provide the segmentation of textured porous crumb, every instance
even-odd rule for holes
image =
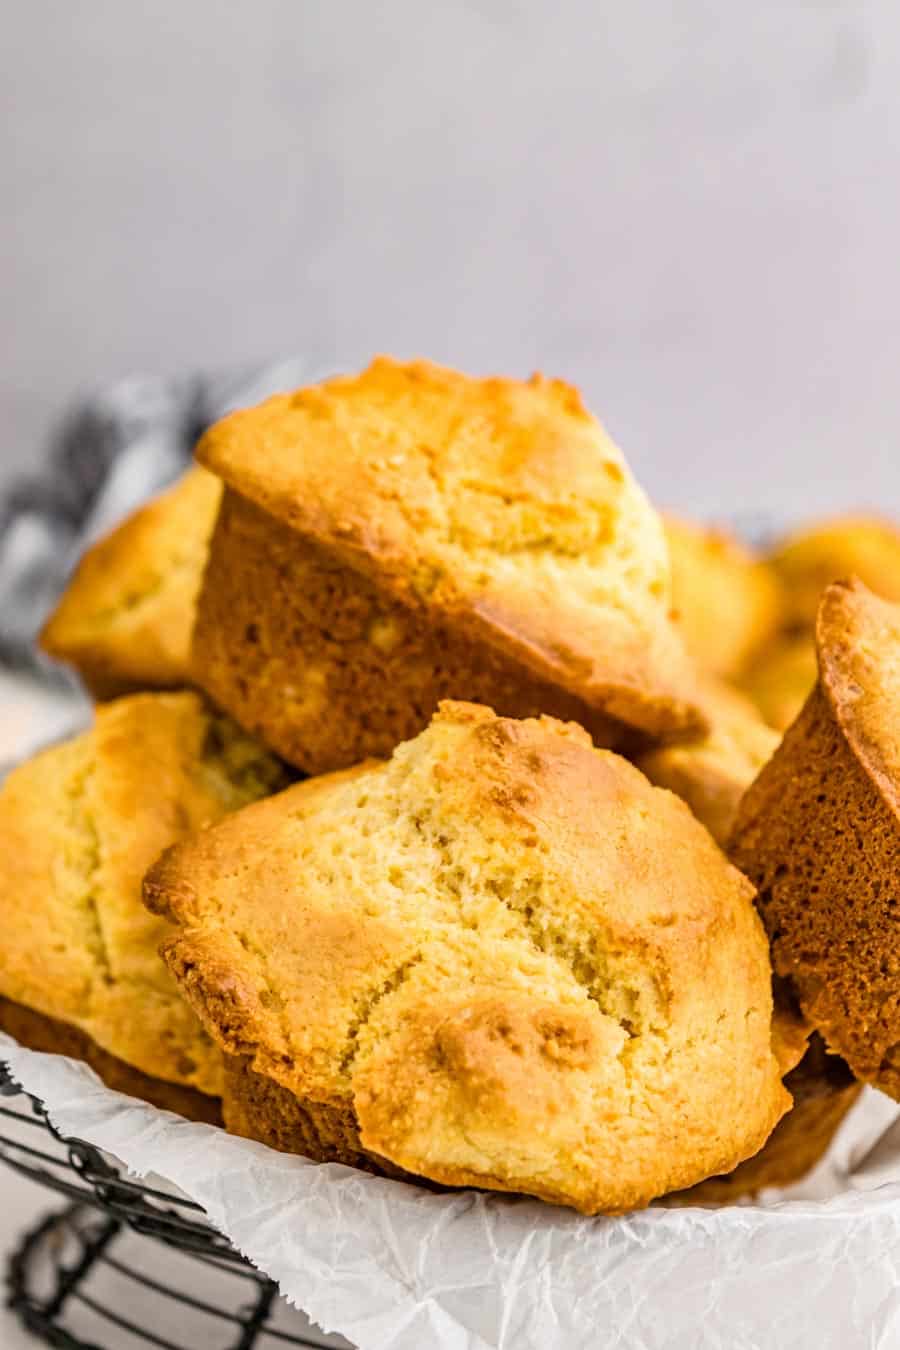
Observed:
[[[49,749],[11,772],[0,790],[0,906],[5,937],[0,952],[0,996],[82,1030],[102,1050],[153,1077],[218,1094],[222,1081],[221,1054],[183,999],[157,952],[167,924],[149,914],[141,903],[142,874],[168,845],[285,783],[284,773],[273,758],[193,693],[136,695],[98,708],[94,727],[67,743]]]
[[[258,1131],[259,1076],[284,1090],[267,1141],[349,1161],[355,1154],[438,1182],[527,1192],[590,1212],[625,1209],[733,1166],[760,1147],[789,1102],[771,1046],[772,1009],[768,952],[750,888],[684,806],[614,754],[594,749],[583,729],[547,719],[514,722],[472,705],[446,703],[427,731],[398,749],[390,761],[301,783],[169,851],[149,873],[144,890],[148,905],[180,927],[164,949],[169,966],[215,1039],[242,1064],[226,1114],[242,1132]],[[284,1091],[298,1102],[292,1117]]]
[[[900,608],[875,597],[859,581],[830,585],[823,597],[817,622],[818,683],[776,754],[744,797],[729,848],[734,860],[759,888],[759,909],[770,934],[775,969],[792,983],[806,1018],[859,1076],[900,1100],[900,776]]]
[[[612,738],[611,723],[663,737],[701,726],[691,669],[672,622],[668,556],[662,526],[617,450],[571,388],[553,380],[472,379],[421,361],[403,365],[381,358],[360,376],[336,379],[231,415],[203,436],[197,457],[229,487],[201,594],[193,652],[194,677],[221,705],[308,771],[342,767],[365,753],[389,754],[398,740],[421,731],[442,696],[477,697],[511,716],[544,711],[597,724],[600,740]]]
[[[221,495],[221,483],[212,475],[197,466],[166,492],[127,518],[122,524],[86,552],[41,635],[41,645],[52,656],[75,667],[95,697],[108,698],[140,689],[180,688],[189,682],[191,636],[197,599],[211,535]]]

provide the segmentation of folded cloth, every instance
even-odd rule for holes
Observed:
[[[74,676],[39,653],[36,638],[83,550],[147,498],[178,476],[187,467],[196,438],[207,426],[230,411],[319,377],[303,359],[292,358],[264,367],[225,374],[170,377],[133,376],[95,394],[64,416],[39,472],[12,484],[0,502],[0,723],[0,772],[15,760],[71,730],[85,720],[88,706]]]

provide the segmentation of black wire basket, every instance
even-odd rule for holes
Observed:
[[[46,1214],[20,1241],[7,1260],[7,1302],[27,1329],[46,1344],[66,1350],[129,1350],[150,1346],[165,1350],[275,1350],[278,1346],[331,1347],[350,1343],[321,1335],[279,1298],[276,1284],[257,1270],[208,1221],[202,1207],[179,1194],[126,1177],[118,1164],[88,1142],[61,1137],[38,1100],[23,1091],[0,1062],[0,1160],[25,1177],[66,1197],[65,1205]]]

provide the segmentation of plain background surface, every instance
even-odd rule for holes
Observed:
[[[657,500],[700,514],[811,513],[850,504],[900,505],[900,186],[900,7],[892,0],[678,0],[458,3],[262,0],[247,5],[35,1],[6,8],[0,58],[0,477],[36,461],[51,425],[74,395],[128,373],[232,366],[300,351],[314,364],[357,366],[377,350],[426,355],[474,370],[526,373],[536,366],[579,382]],[[0,1252],[30,1208],[24,1189],[0,1177]],[[0,1313],[0,1346],[18,1346],[6,1314]]]
[[[694,512],[799,511],[900,500],[899,274],[900,8],[893,0],[678,0],[635,0],[613,7],[582,0],[471,0],[467,3],[257,0],[251,5],[33,1],[6,9],[0,64],[2,455],[6,465],[33,457],[58,412],[76,392],[123,373],[226,365],[302,351],[314,362],[356,366],[376,350],[428,355],[477,371],[546,369],[580,383],[653,495]]]

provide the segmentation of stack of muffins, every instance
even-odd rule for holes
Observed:
[[[591,1213],[618,1213],[656,1200],[722,1202],[800,1177],[821,1155],[864,1081],[900,1099],[900,945],[896,918],[900,783],[900,565],[900,535],[882,521],[836,521],[756,557],[728,535],[656,515],[619,452],[570,387],[553,380],[472,379],[427,363],[377,360],[366,370],[228,416],[201,439],[197,469],[88,553],[43,634],[45,650],[76,667],[99,702],[92,729],[15,769],[0,793],[0,1024],[26,1045],[85,1058],[110,1086],[274,1147],[419,1183],[521,1192]]]

